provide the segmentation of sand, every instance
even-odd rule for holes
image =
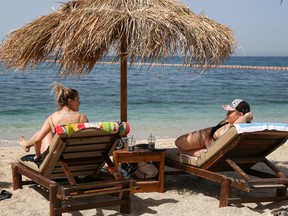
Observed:
[[[216,183],[196,177],[192,175],[185,175],[171,176],[165,176],[165,193],[138,193],[131,195],[132,204],[131,209],[132,211],[130,215],[139,215],[143,216],[150,215],[176,216],[201,215],[217,215],[222,216],[227,215],[239,215],[243,216],[264,215],[271,215],[280,208],[288,208],[288,201],[284,201],[272,203],[258,203],[244,204],[236,206],[231,206],[223,208],[219,208],[219,195],[220,185]],[[6,189],[14,194],[11,198],[0,201],[0,215],[5,216],[13,216],[17,215],[28,216],[49,215],[49,208],[48,193],[42,189],[36,186],[25,186],[20,190],[13,191],[12,186],[12,179],[10,163],[20,156],[26,153],[19,147],[15,144],[11,146],[0,145],[1,152],[0,157],[0,190]],[[288,147],[287,143],[269,155],[268,159],[278,166],[277,167],[288,176],[288,165],[287,161]],[[95,209],[63,214],[64,215],[82,216],[123,215],[118,212],[118,207],[109,207],[111,208]],[[165,139],[156,141],[156,146],[160,148],[170,147],[174,147],[174,139],[164,140]]]

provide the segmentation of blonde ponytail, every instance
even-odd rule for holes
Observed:
[[[51,93],[54,91],[55,91],[55,101],[57,104],[59,109],[61,109],[65,106],[68,106],[68,99],[72,99],[73,100],[77,95],[78,97],[78,91],[74,89],[66,87],[63,84],[56,82],[52,84],[55,86],[52,88]]]

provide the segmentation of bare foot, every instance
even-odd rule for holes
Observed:
[[[21,136],[18,141],[18,142],[22,148],[23,148],[25,152],[29,152],[30,151],[30,147],[25,146],[27,145],[27,142],[23,136]]]

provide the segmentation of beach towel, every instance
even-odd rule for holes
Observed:
[[[251,132],[260,131],[269,130],[284,131],[288,131],[288,124],[282,123],[243,123],[239,124],[234,124],[234,125],[236,129],[238,134],[240,134],[246,132]]]
[[[119,133],[121,136],[129,134],[130,130],[130,124],[127,122],[92,122],[90,123],[86,123],[72,124],[62,125],[56,126],[56,133],[59,135],[66,134],[69,136],[71,136],[74,132],[85,129],[90,128],[96,128],[112,133]]]

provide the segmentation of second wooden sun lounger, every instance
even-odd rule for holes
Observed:
[[[191,157],[183,155],[179,155],[176,148],[166,151],[165,158],[165,166],[172,167],[190,174],[210,180],[221,184],[219,207],[224,207],[233,204],[253,202],[262,202],[287,200],[287,194],[288,178],[275,166],[269,161],[266,157],[275,150],[286,142],[288,137],[288,125],[282,124],[281,131],[277,130],[270,124],[258,124],[257,127],[262,127],[261,131],[238,132],[235,127],[230,128],[227,132],[210,146],[205,153],[198,158]],[[251,192],[266,189],[273,189],[277,191],[274,196],[267,197],[266,195],[254,197],[250,196],[245,198],[232,198],[232,189],[235,189],[247,192]],[[264,164],[267,169],[258,169],[256,165]]]

